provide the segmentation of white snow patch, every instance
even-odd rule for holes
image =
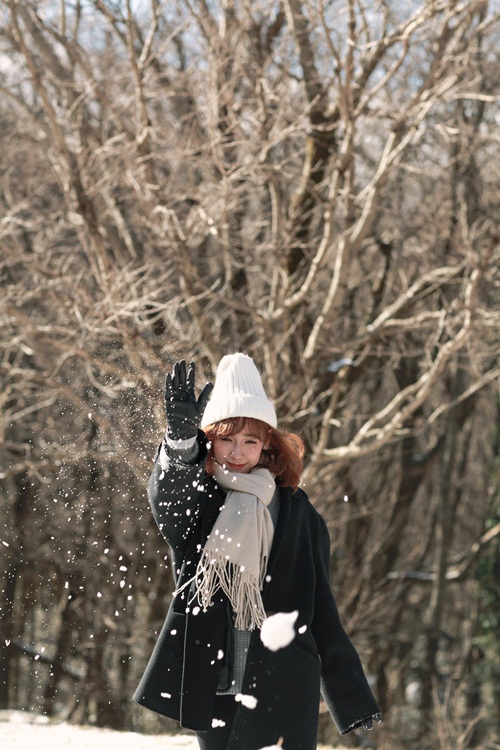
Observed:
[[[241,702],[243,706],[250,709],[254,709],[257,704],[257,700],[255,696],[247,695],[241,693],[235,694],[235,699],[237,702]]]
[[[288,613],[277,613],[267,618],[264,622],[260,633],[260,637],[264,645],[271,651],[276,651],[290,644],[293,640],[295,636],[294,624],[298,616],[298,610]]]
[[[76,726],[64,723],[55,722],[47,717],[23,711],[0,711],[1,750],[24,750],[28,748],[37,748],[37,750],[52,750],[56,748],[71,748],[71,750],[159,750],[200,750],[194,733],[171,735],[167,734],[155,735],[145,735],[135,732],[124,732],[85,726]]]
[[[215,718],[213,718],[212,721],[212,728],[222,727],[226,725],[226,724],[227,723],[222,720]]]

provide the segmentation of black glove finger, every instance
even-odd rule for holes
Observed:
[[[187,384],[187,373],[186,360],[182,359],[178,364],[178,370],[179,378],[178,387],[180,391],[184,394],[186,392]]]
[[[195,396],[195,387],[196,369],[195,362],[191,361],[189,367],[188,373],[187,374],[186,385],[188,393],[194,398]]]
[[[171,378],[172,388],[172,397],[178,388],[179,378],[179,364],[180,363],[176,362],[173,367]]]
[[[165,383],[165,400],[171,400],[173,397],[174,388],[173,385],[173,377],[174,376],[169,373],[166,374]]]
[[[173,377],[172,377],[174,393],[178,393],[180,389],[181,379],[181,362],[175,362],[173,370]]]
[[[198,403],[200,415],[202,415],[210,398],[212,391],[214,387],[212,383],[208,382],[204,387],[198,399]]]
[[[172,397],[182,400],[185,396],[186,386],[186,363],[184,359],[174,364],[172,376]]]

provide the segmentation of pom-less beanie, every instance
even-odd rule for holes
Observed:
[[[201,425],[202,429],[207,425],[227,419],[237,417],[246,417],[260,420],[275,428],[277,424],[277,417],[273,404],[268,398],[263,387],[260,375],[252,359],[243,353],[237,353],[224,356],[220,361],[217,370],[214,388],[210,399],[204,412]]]

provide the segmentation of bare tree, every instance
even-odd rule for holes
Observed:
[[[144,482],[164,426],[161,399],[163,374],[178,357],[195,357],[207,379],[222,354],[241,349],[257,359],[284,426],[301,432],[309,448],[304,483],[332,530],[334,588],[345,620],[367,662],[387,718],[382,731],[393,737],[418,736],[418,747],[435,747],[445,698],[466,724],[474,707],[459,708],[463,680],[475,681],[487,707],[493,679],[472,656],[490,610],[475,606],[486,579],[479,573],[499,538],[495,434],[498,414],[498,140],[496,133],[498,8],[484,0],[410,3],[294,0],[211,3],[195,0],[148,4],[6,0],[0,16],[0,137],[5,160],[1,175],[2,368],[3,590],[0,657],[6,678],[0,703],[60,712],[78,721],[120,726],[139,720],[125,707],[163,614],[170,585],[166,552],[148,514]],[[403,697],[416,684],[421,703],[415,716]],[[487,709],[474,741],[493,727],[493,711]]]

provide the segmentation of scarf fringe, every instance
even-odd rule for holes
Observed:
[[[173,593],[177,595],[189,587],[195,589],[187,602],[190,606],[196,599],[205,613],[211,604],[216,593],[221,589],[229,600],[235,617],[235,627],[239,630],[251,630],[261,628],[266,616],[261,596],[274,530],[268,507],[275,490],[274,479],[267,469],[257,469],[249,474],[230,474],[216,464],[215,478],[218,483],[229,490],[216,522],[206,542],[194,575]]]
[[[242,570],[240,566],[233,563],[225,557],[209,552],[204,552],[198,564],[196,575],[175,591],[174,597],[196,581],[196,591],[188,602],[189,606],[196,598],[205,613],[211,604],[213,598],[217,591],[222,590],[229,600],[235,615],[235,620],[234,624],[236,629],[252,631],[257,628],[261,628],[267,616],[262,601],[260,592],[262,587],[254,576],[248,571]]]

